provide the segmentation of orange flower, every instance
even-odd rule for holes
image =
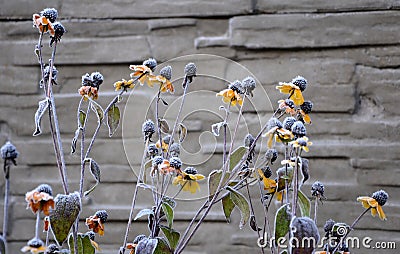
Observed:
[[[169,161],[168,160],[164,160],[158,167],[160,171],[162,174],[166,174],[175,172],[175,168],[171,166]]]
[[[243,103],[243,100],[239,93],[231,89],[225,89],[216,94],[216,96],[222,96],[223,102],[229,104],[229,103],[233,106],[234,106],[238,103],[241,107]]]
[[[84,100],[87,100],[87,98],[86,96],[90,97],[95,100],[98,98],[98,88],[96,87],[87,86],[83,86],[78,90],[80,95],[84,97]]]
[[[279,110],[280,109],[285,111],[285,113],[292,115],[292,116],[296,114],[294,107],[295,106],[293,101],[289,99],[285,99],[287,100],[279,100],[278,102],[279,106]]]
[[[33,17],[33,23],[34,27],[38,28],[39,32],[44,33],[49,32],[52,37],[53,35],[54,37],[55,33],[52,23],[45,17],[38,14],[34,14]]]
[[[133,81],[135,80],[132,79],[128,80],[128,81],[124,79],[123,79],[120,81],[115,82],[113,86],[115,87],[115,91],[117,91],[121,89],[124,89],[125,90],[129,88],[134,88],[135,85]]]
[[[150,80],[150,78],[154,78],[154,75],[152,74],[152,70],[148,67],[144,65],[130,65],[129,68],[134,71],[131,75],[132,79],[134,77],[138,78],[140,84],[142,85],[147,84],[149,87],[153,87],[153,84]]]
[[[375,194],[379,194],[379,192],[375,192],[377,193],[374,193],[373,197],[364,196],[360,197],[357,198],[357,201],[361,202],[364,208],[371,209],[371,214],[374,218],[378,213],[380,219],[382,220],[386,220],[386,216],[382,208],[386,201],[388,196],[387,195],[385,191],[386,197],[383,203],[381,198]]]
[[[174,92],[174,88],[172,83],[165,77],[161,75],[156,75],[158,76],[150,76],[149,79],[149,84],[150,82],[152,87],[154,83],[158,83],[160,86],[160,91],[164,93],[165,92],[170,91],[168,92],[172,93]]]
[[[43,185],[41,185],[39,187],[31,191],[26,193],[25,199],[28,203],[27,208],[30,208],[35,215],[38,211],[43,211],[43,213],[47,216],[51,215],[50,214],[50,209],[54,209],[55,201],[54,203],[53,197],[49,194],[52,194],[45,191],[40,191],[42,190],[38,188]]]
[[[265,177],[264,173],[263,173],[262,169],[258,169],[258,173],[261,180],[262,179],[264,186],[264,190],[268,191],[267,192],[267,194],[271,194],[275,192],[276,192],[277,184],[275,180]]]
[[[294,136],[292,132],[283,128],[276,126],[268,131],[267,133],[263,134],[263,137],[268,137],[268,139],[267,144],[268,148],[272,148],[273,144],[273,139],[275,136],[275,141],[278,142],[282,142],[286,143],[290,141],[294,138]]]
[[[91,216],[88,217],[90,218],[86,218],[86,223],[85,223],[88,227],[90,231],[91,229],[94,233],[98,233],[101,236],[105,235],[104,234],[104,227],[103,223],[104,223],[107,221],[108,215],[106,211],[102,210],[95,212],[95,215]]]
[[[292,99],[295,104],[296,105],[300,105],[304,103],[304,99],[301,91],[299,87],[291,83],[280,82],[278,86],[276,86],[276,90],[277,88],[281,93],[290,95],[288,99]]]

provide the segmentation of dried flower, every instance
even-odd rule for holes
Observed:
[[[163,67],[160,72],[160,75],[154,76],[150,76],[149,78],[149,82],[152,86],[154,83],[158,83],[160,86],[160,90],[161,92],[165,92],[170,91],[168,92],[173,93],[174,91],[174,87],[170,80],[172,76],[172,70],[171,66],[165,66],[167,67]]]
[[[289,142],[294,146],[292,147],[298,148],[298,147],[302,149],[306,152],[310,151],[309,150],[309,146],[313,145],[312,144],[312,142],[308,141],[308,137],[304,136],[300,138],[297,138],[296,140]]]
[[[175,143],[171,144],[171,145],[169,149],[170,149],[170,154],[172,157],[176,157],[180,155],[180,145],[178,143]]]
[[[244,143],[245,147],[251,147],[253,144],[255,140],[255,139],[251,134],[247,134],[244,140]]]
[[[193,167],[187,167],[184,171],[180,173],[174,178],[173,183],[175,185],[181,185],[183,191],[188,191],[193,194],[198,190],[200,190],[200,187],[197,181],[202,180],[206,177],[202,174],[198,174],[198,171]]]
[[[323,228],[325,232],[325,233],[329,233],[332,230],[333,226],[336,222],[334,220],[330,219],[326,221]]]
[[[58,17],[58,11],[56,9],[52,8],[47,8],[43,9],[40,13],[40,16],[46,17],[50,22],[54,23]]]
[[[55,42],[60,42],[60,41],[62,37],[66,31],[64,27],[60,22],[57,22],[53,24],[54,33],[55,34],[50,36],[51,39],[49,44],[51,48],[53,44]]]
[[[33,14],[33,26],[39,29],[39,33],[45,33],[49,32],[50,34],[50,35],[54,36],[54,29],[51,21],[46,17],[40,14]]]
[[[297,120],[293,117],[286,117],[283,122],[283,128],[288,129],[286,130],[291,130],[291,129],[293,125],[296,121]]]
[[[100,210],[95,213],[95,215],[91,216],[88,217],[90,218],[86,218],[86,224],[88,227],[90,231],[91,229],[94,233],[98,233],[100,236],[104,235],[104,227],[103,223],[104,223],[107,221],[108,215],[106,211],[104,210]]]
[[[291,230],[291,235],[292,239],[297,239],[292,247],[293,248],[291,253],[313,253],[314,249],[319,241],[320,237],[317,226],[313,220],[307,217],[294,217],[291,222],[290,226]],[[306,238],[308,244],[303,244],[306,242],[305,240]],[[313,242],[316,244],[309,244]]]
[[[253,90],[254,90],[256,86],[256,82],[254,78],[252,77],[246,77],[246,78],[241,81],[243,82],[241,82],[244,93],[249,96],[253,96]]]
[[[297,137],[302,137],[306,135],[307,133],[306,128],[302,122],[301,121],[297,121],[294,123],[293,124],[291,128],[292,133]]]
[[[52,190],[50,186],[46,184],[42,184],[38,186],[38,187],[31,191],[26,193],[25,198],[25,199],[28,203],[27,208],[30,208],[33,213],[35,214],[39,211],[43,211],[43,213],[47,216],[51,215],[50,214],[50,209],[54,209],[55,204],[54,201],[52,194]]]
[[[43,241],[35,237],[27,242],[27,246],[25,246],[20,250],[23,252],[27,252],[29,251],[34,254],[42,253],[46,250],[46,246],[45,248]]]
[[[264,172],[262,169],[258,169],[257,171],[261,181],[263,182],[264,188],[267,192],[267,194],[270,194],[275,192],[277,187],[277,184],[275,180],[268,178],[272,175],[272,171],[269,177],[269,173],[266,169],[265,173],[267,174],[264,174]]]
[[[147,156],[151,158],[152,158],[159,154],[159,151],[155,144],[149,144],[147,148]]]
[[[143,60],[143,65],[151,69],[151,71],[154,71],[157,65],[157,61],[153,58],[150,58],[148,59],[144,61]]]
[[[233,106],[237,105],[238,103],[241,107],[243,104],[243,100],[239,93],[233,90],[228,88],[229,89],[225,89],[216,94],[216,96],[220,96],[224,97],[222,98],[224,103],[230,104]]]
[[[148,238],[144,235],[140,235],[136,236],[136,237],[132,243],[128,243],[126,247],[126,248],[130,250],[130,253],[128,254],[135,254],[135,249],[139,242],[144,239],[146,239]]]
[[[95,100],[98,98],[98,90],[104,79],[102,74],[98,72],[93,72],[90,76],[87,72],[86,74],[82,76],[82,85],[80,89],[78,90],[80,95],[84,97],[86,101],[88,96]]]
[[[270,130],[276,127],[281,128],[284,126],[282,124],[277,118],[273,117],[269,119],[267,126],[268,130]]]
[[[364,208],[371,209],[371,213],[373,217],[375,217],[377,213],[378,214],[381,220],[386,220],[386,216],[382,208],[383,204],[384,206],[387,201],[389,196],[384,190],[381,190],[374,193],[373,193],[372,197],[362,196],[363,197],[358,197],[357,200],[361,202]]]
[[[285,94],[289,94],[289,98],[287,99],[292,99],[295,104],[295,105],[299,105],[303,104],[304,100],[302,93],[302,91],[300,87],[292,83],[290,83],[280,82],[278,86],[276,86],[276,90],[277,88],[281,93]],[[298,81],[296,84],[300,84]]]
[[[228,88],[240,94],[244,94],[244,92],[242,88],[242,83],[238,80],[237,80],[233,81],[233,82],[229,84]]]
[[[197,69],[196,65],[193,63],[189,63],[185,66],[184,70],[185,76],[188,82],[190,83],[192,82],[194,77],[196,77]]]
[[[324,186],[321,182],[317,181],[313,183],[311,187],[311,192],[312,196],[317,197],[317,198],[324,197]]]
[[[128,80],[128,81],[124,79],[121,80],[116,82],[112,85],[115,87],[115,91],[117,91],[121,89],[127,90],[129,88],[134,88],[135,85],[133,81],[135,80],[132,79]]]
[[[274,161],[275,162],[278,157],[278,153],[276,149],[268,149],[265,154],[265,156],[266,160],[271,162],[272,165]]]
[[[151,140],[152,135],[155,133],[155,125],[153,121],[149,119],[145,121],[142,126],[142,132],[144,136],[144,140]]]
[[[182,162],[179,157],[171,157],[169,160],[170,166],[176,169],[180,169],[182,165]]]
[[[295,115],[296,113],[295,109],[295,105],[293,101],[294,100],[288,99],[284,99],[286,100],[279,100],[278,102],[279,106],[277,107],[281,110],[284,110],[286,114]]]
[[[311,119],[309,115],[310,114],[312,110],[313,104],[311,101],[305,101],[304,103],[300,105],[300,114],[301,114],[303,119],[306,123],[311,124]]]
[[[307,83],[307,80],[305,78],[301,76],[298,76],[293,79],[292,79],[291,83],[300,88],[301,93],[302,92],[306,89],[308,81]]]
[[[16,147],[9,141],[8,141],[1,147],[0,152],[3,160],[11,160],[16,166],[16,162],[15,159],[18,157],[19,153],[16,149]]]
[[[143,64],[144,65],[130,65],[129,68],[134,71],[134,72],[129,75],[133,78],[137,78],[139,81],[140,85],[142,85],[146,84],[150,87],[153,87],[153,83],[151,81],[150,83],[150,78],[154,78],[154,76],[151,68]]]

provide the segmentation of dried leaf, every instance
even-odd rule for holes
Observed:
[[[77,141],[79,136],[80,131],[79,127],[75,132],[74,138],[72,139],[71,148],[71,153],[74,154],[76,150]]]
[[[109,135],[110,137],[114,134],[116,130],[119,125],[120,119],[120,111],[118,107],[114,104],[110,108],[107,115],[107,123],[109,130]]]
[[[256,222],[256,218],[254,214],[252,215],[251,216],[249,222],[249,224],[252,230],[258,232],[256,231],[261,231],[262,229],[258,227],[257,228]]]
[[[41,128],[41,119],[46,110],[49,106],[49,101],[47,98],[38,102],[38,108],[35,114],[35,131],[33,134],[33,136],[37,136],[41,134],[42,133]]]
[[[302,183],[303,185],[309,178],[309,160],[304,158],[301,158],[301,171],[303,176]]]
[[[55,238],[59,245],[62,245],[67,238],[69,234],[71,228],[79,214],[81,209],[81,201],[80,196],[78,192],[75,192],[68,195],[58,194],[55,199],[55,208],[50,216],[50,222],[51,228]]]
[[[236,190],[228,186],[227,189],[228,190],[230,191],[230,197],[235,205],[240,211],[241,215],[241,219],[240,221],[239,228],[242,229],[246,224],[250,217],[250,206],[245,196]]]
[[[170,128],[167,121],[164,119],[159,119],[160,128],[163,133],[169,133],[170,129]]]
[[[216,123],[211,126],[212,132],[214,135],[215,136],[219,136],[220,134],[220,129],[224,124],[224,122],[218,122],[220,123]]]
[[[186,137],[187,135],[187,130],[186,126],[181,123],[179,123],[179,142],[182,143]]]
[[[89,189],[89,190],[84,193],[84,196],[86,196],[90,194],[97,186],[100,182],[101,177],[101,173],[100,168],[98,164],[95,160],[91,158],[88,158],[84,161],[90,163],[90,171],[94,178],[95,178],[96,182],[94,186]]]
[[[89,98],[90,102],[91,102],[91,106],[92,110],[94,110],[96,113],[98,119],[98,123],[101,124],[103,122],[104,116],[104,111],[102,107],[96,102],[94,100],[88,97],[86,98]]]
[[[165,106],[168,106],[168,103],[162,98],[160,98],[162,102]]]

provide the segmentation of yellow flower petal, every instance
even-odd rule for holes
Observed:
[[[379,204],[376,209],[381,220],[386,220],[386,216],[381,206]]]

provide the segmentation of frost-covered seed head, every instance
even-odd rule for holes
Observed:
[[[299,76],[295,77],[292,81],[292,85],[293,84],[299,87],[302,92],[306,89],[307,85],[308,84],[306,79],[305,78],[301,76]]]
[[[11,142],[7,141],[1,148],[0,150],[2,158],[3,159],[7,159],[14,160],[18,157],[19,153],[16,149],[16,148]]]
[[[375,192],[374,192],[372,196],[372,198],[373,198],[377,201],[380,206],[386,205],[385,204],[387,201],[389,196],[386,191],[382,190],[380,190]]]
[[[273,117],[269,119],[268,124],[268,130],[270,130],[276,127],[281,128],[284,126],[282,124],[277,118]]]
[[[302,109],[304,113],[307,114],[311,113],[313,107],[313,103],[310,101],[304,101],[304,102],[301,106],[300,104],[301,111]]]
[[[286,117],[283,122],[283,125],[284,129],[288,130],[292,130],[291,129],[293,125],[296,121],[297,120],[293,117]]]
[[[292,133],[297,137],[302,137],[306,135],[307,133],[306,128],[303,123],[304,122],[298,121],[297,121],[292,125],[291,129]]]
[[[157,65],[157,61],[153,58],[150,58],[148,59],[144,61],[143,60],[143,65],[147,66],[149,68],[153,71],[154,71]]]
[[[164,77],[168,80],[171,80],[172,76],[172,67],[168,65],[168,66],[163,67],[160,71],[160,75]]]
[[[247,95],[253,95],[253,91],[256,87],[256,82],[254,78],[249,76],[242,80],[242,87],[244,91]]]
[[[240,94],[243,94],[244,92],[242,88],[242,83],[238,80],[237,80],[233,81],[233,82],[229,84],[228,88]]]
[[[55,21],[58,17],[58,11],[56,9],[52,8],[46,8],[40,12],[40,16],[43,16],[47,18],[51,23],[55,22]]]
[[[170,166],[176,169],[180,169],[182,166],[182,160],[181,162],[180,158],[176,157],[171,157],[169,160]]]
[[[36,191],[41,192],[43,192],[49,194],[51,197],[53,193],[51,186],[47,184],[42,184],[40,185],[37,187],[36,186]]]
[[[108,217],[108,213],[104,210],[100,210],[96,212],[95,215],[95,217],[96,215],[98,219],[99,218],[102,223],[105,223],[107,221]]]

